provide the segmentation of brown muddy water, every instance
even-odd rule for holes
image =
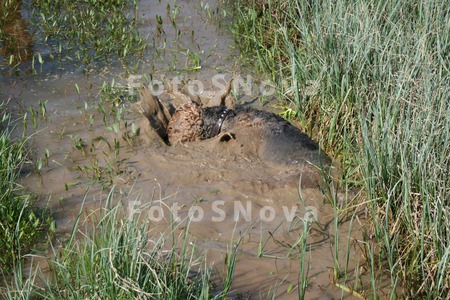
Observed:
[[[206,253],[208,261],[219,274],[218,285],[223,274],[225,254],[230,246],[241,236],[232,295],[250,299],[263,299],[272,294],[278,299],[297,299],[301,252],[296,244],[303,233],[304,225],[299,218],[313,220],[307,242],[308,285],[306,299],[328,299],[352,297],[333,283],[334,249],[334,210],[312,178],[319,178],[310,170],[303,174],[301,182],[298,170],[269,166],[249,152],[229,151],[217,151],[216,140],[197,142],[175,147],[168,147],[158,142],[150,142],[142,128],[140,136],[134,137],[134,133],[142,124],[142,117],[137,110],[137,104],[127,101],[113,104],[104,119],[98,105],[107,107],[99,95],[104,81],[123,88],[124,94],[137,93],[132,88],[142,75],[198,80],[204,84],[204,98],[212,97],[219,92],[210,79],[221,73],[228,79],[233,75],[239,75],[246,80],[252,69],[237,65],[239,53],[234,47],[233,37],[223,27],[225,21],[218,22],[216,14],[222,12],[220,5],[212,1],[202,3],[195,1],[141,1],[139,9],[141,31],[152,44],[138,72],[130,74],[117,66],[102,67],[86,76],[81,69],[66,65],[60,70],[58,62],[52,62],[41,48],[45,62],[40,76],[0,77],[0,95],[18,116],[28,112],[28,130],[34,159],[43,161],[41,171],[30,165],[23,175],[22,183],[26,188],[40,196],[42,205],[48,205],[57,221],[57,240],[63,243],[86,196],[86,210],[102,206],[111,186],[130,211],[138,210],[148,212],[146,219],[154,224],[155,231],[165,232],[173,212],[177,211],[180,222],[191,220],[189,229],[192,244]],[[349,248],[349,273],[366,272],[361,254],[354,242],[358,237],[359,218],[353,224],[353,233],[349,235],[350,222],[342,222],[339,228],[339,263],[343,269]],[[261,109],[270,109],[270,98],[264,107],[259,100],[261,91],[246,95],[242,90],[237,92],[238,102],[250,104]],[[39,101],[46,104],[46,116],[37,117],[34,128],[29,107],[39,112]],[[163,32],[159,33],[156,16],[162,16]],[[169,17],[166,10],[169,3],[172,11],[178,6],[178,12]]]

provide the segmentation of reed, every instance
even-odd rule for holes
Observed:
[[[377,0],[369,1],[292,1],[259,0],[255,1],[238,1],[235,6],[236,20],[233,30],[242,51],[250,53],[258,68],[270,76],[277,84],[281,101],[295,111],[303,129],[322,145],[327,152],[342,163],[342,183],[350,188],[357,187],[363,189],[365,196],[359,200],[366,203],[370,214],[367,230],[375,239],[375,251],[382,257],[369,262],[375,269],[390,272],[392,289],[402,288],[402,294],[414,297],[444,298],[449,292],[450,273],[449,260],[450,213],[449,209],[450,187],[450,79],[448,65],[450,39],[448,3],[440,1],[411,1],[393,2]]]

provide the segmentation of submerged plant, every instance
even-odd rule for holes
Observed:
[[[100,61],[105,62],[111,62],[116,59],[126,62],[129,57],[140,57],[148,46],[137,29],[137,12],[138,2],[123,0],[106,1],[92,0],[81,1],[69,0],[34,0],[29,3],[32,17],[31,21],[35,27],[40,42],[51,47],[54,53],[59,55],[60,60],[71,60],[75,59],[86,66],[92,63]],[[134,10],[134,15],[130,13]]]

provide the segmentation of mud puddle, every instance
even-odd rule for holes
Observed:
[[[80,69],[73,67],[61,71],[53,61],[45,64],[42,76],[22,78],[1,77],[1,97],[8,101],[18,115],[28,112],[28,130],[35,160],[41,160],[41,167],[31,166],[24,172],[23,185],[40,196],[42,204],[47,203],[57,221],[58,231],[57,239],[64,243],[64,235],[69,232],[85,198],[86,209],[100,207],[112,187],[130,211],[144,211],[157,230],[165,231],[172,217],[182,221],[190,220],[189,231],[197,248],[207,251],[208,262],[222,275],[226,253],[241,238],[238,251],[233,296],[252,299],[265,298],[273,294],[279,299],[297,299],[301,265],[307,269],[308,286],[306,290],[307,299],[331,299],[349,295],[332,283],[335,249],[334,210],[317,185],[306,173],[300,178],[297,171],[269,166],[250,153],[218,152],[214,140],[192,143],[182,146],[168,147],[158,142],[149,143],[144,134],[135,136],[141,125],[142,118],[131,99],[132,88],[146,73],[158,77],[191,79],[203,84],[204,96],[214,96],[218,91],[211,81],[212,76],[223,73],[227,79],[238,73],[245,79],[249,71],[235,65],[239,53],[234,50],[232,37],[224,32],[213,18],[223,11],[217,2],[177,1],[141,1],[139,10],[142,33],[155,40],[138,74],[125,75],[118,66],[105,68],[86,77]],[[360,256],[352,241],[358,238],[357,234],[348,235],[350,223],[345,221],[339,228],[339,264],[343,269],[348,258],[348,270],[358,269]],[[253,100],[261,94],[246,95],[237,93],[238,101],[261,107],[260,102]],[[102,101],[104,83],[122,92]],[[308,236],[303,239],[306,224],[302,220],[311,220]],[[33,121],[29,107],[41,112]],[[306,244],[306,258],[302,251],[302,244]],[[45,102],[45,114],[39,109]],[[359,225],[355,220],[353,231]]]

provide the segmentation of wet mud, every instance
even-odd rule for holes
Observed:
[[[75,66],[60,70],[55,62],[44,65],[43,76],[22,78],[0,77],[1,96],[18,116],[29,111],[29,107],[39,110],[38,101],[46,101],[46,116],[37,117],[35,129],[29,117],[28,128],[32,158],[44,160],[43,167],[39,171],[34,164],[24,170],[21,182],[26,188],[40,196],[40,203],[49,207],[57,221],[58,231],[56,239],[62,244],[84,200],[86,211],[103,206],[108,191],[113,188],[119,200],[131,211],[138,210],[144,213],[144,219],[152,223],[155,232],[164,232],[174,217],[183,229],[188,223],[192,243],[199,252],[206,253],[208,261],[218,273],[217,284],[223,279],[225,258],[230,246],[235,247],[240,236],[232,296],[259,300],[275,293],[277,299],[297,299],[301,262],[306,264],[308,284],[306,289],[307,299],[331,299],[351,296],[333,283],[333,272],[335,249],[334,209],[321,188],[317,169],[311,167],[300,169],[268,163],[260,158],[250,147],[243,149],[233,141],[221,141],[220,137],[176,146],[167,146],[147,134],[145,121],[138,109],[139,104],[126,100],[108,107],[98,101],[103,82],[115,81],[116,85],[130,88],[130,77],[114,66],[93,72],[87,77]],[[177,29],[173,28],[166,11],[168,1],[142,1],[139,9],[142,33],[157,36],[156,15],[163,17],[163,30],[141,67],[141,73],[136,75],[153,73],[157,76],[178,76],[203,82],[205,87],[203,97],[213,99],[219,92],[211,82],[211,76],[224,73],[228,79],[237,72],[248,75],[249,69],[235,67],[238,54],[233,46],[233,38],[214,21],[214,13],[220,12],[220,5],[212,2],[207,10],[196,1],[177,1],[179,12],[176,17]],[[339,262],[343,269],[350,248],[348,269],[364,273],[361,254],[353,241],[359,238],[357,217],[349,234],[350,222],[341,222],[339,229]],[[238,104],[246,104],[264,110],[272,109],[253,100],[260,95],[239,94]],[[201,70],[189,71],[191,52],[197,53],[201,61]],[[306,258],[302,253],[300,245],[306,226],[302,220],[310,221],[310,228],[306,241]],[[98,108],[100,104],[110,109],[104,117]],[[118,121],[117,113],[120,109],[121,115]]]

